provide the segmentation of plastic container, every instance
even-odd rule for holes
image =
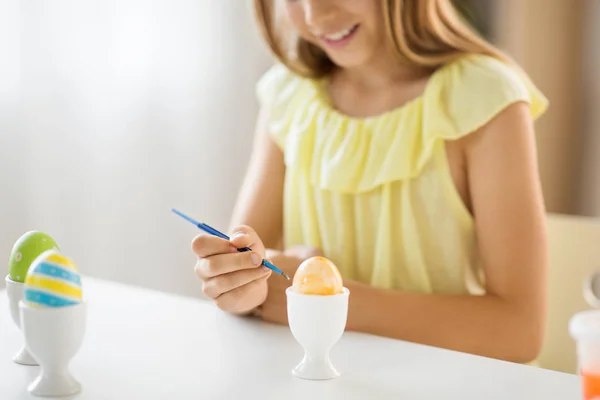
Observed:
[[[571,336],[576,342],[576,349],[579,373],[582,380],[582,387],[585,400],[600,400],[600,310],[589,310],[575,314],[571,319],[569,323],[569,332]]]

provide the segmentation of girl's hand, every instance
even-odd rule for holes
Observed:
[[[195,268],[195,272],[202,282],[202,290],[204,294],[215,302],[218,307],[225,311],[237,314],[246,314],[264,302],[267,296],[267,280],[272,271],[261,264],[265,254],[265,249],[261,240],[253,229],[246,226],[239,226],[231,237],[231,241],[210,235],[202,234],[193,239],[192,246],[193,251],[199,258]],[[237,248],[250,247],[254,251],[238,252]]]
[[[266,299],[259,309],[258,315],[265,321],[281,324],[288,324],[287,313],[287,302],[285,290],[293,283],[278,275],[274,274],[268,281],[268,291]],[[305,260],[314,256],[323,256],[322,252],[315,248],[308,246],[296,246],[282,253],[282,252],[271,250],[267,250],[267,259],[290,276],[292,279],[300,264]]]

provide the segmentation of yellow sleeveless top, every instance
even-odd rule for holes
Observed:
[[[281,65],[274,65],[258,82],[257,93],[260,103],[270,112],[269,131],[284,154],[286,169],[284,196],[284,240],[286,248],[299,244],[315,245],[338,266],[343,277],[378,287],[423,293],[462,294],[479,294],[483,292],[484,278],[479,260],[473,219],[456,191],[447,162],[444,141],[457,139],[477,130],[510,104],[523,101],[530,105],[531,114],[535,119],[547,109],[548,101],[526,76],[515,68],[488,56],[469,55],[436,70],[421,95],[402,106],[377,116],[360,118],[344,115],[332,106],[325,92],[324,80],[312,80],[297,76]]]

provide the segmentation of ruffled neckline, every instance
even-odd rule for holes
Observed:
[[[417,178],[431,158],[438,142],[460,138],[477,130],[510,104],[520,101],[529,102],[532,115],[535,119],[544,112],[548,102],[529,80],[501,61],[485,56],[466,57],[445,65],[432,72],[422,94],[397,107],[374,116],[356,117],[348,115],[335,108],[323,85],[326,80],[311,80],[297,76],[281,66],[275,67],[259,84],[259,94],[262,104],[269,109],[269,131],[283,151],[286,165],[303,173],[313,186],[326,190],[354,194],[372,190],[385,183]]]

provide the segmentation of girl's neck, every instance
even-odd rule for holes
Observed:
[[[358,67],[349,68],[345,68],[338,70],[338,77],[340,77],[348,83],[367,91],[376,91],[389,86],[422,79],[427,77],[432,73],[432,69],[413,65],[400,63],[391,55],[377,57],[372,61]]]

